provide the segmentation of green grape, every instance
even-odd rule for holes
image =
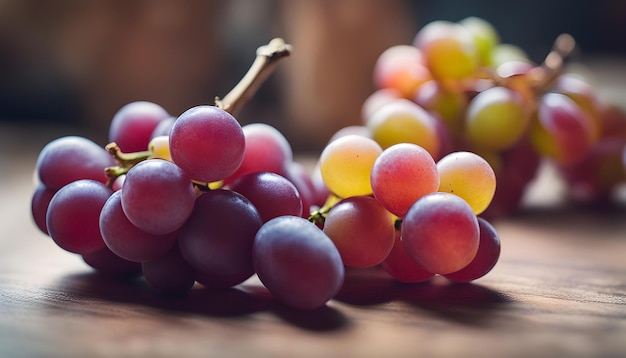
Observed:
[[[361,195],[368,195],[372,194],[372,188],[370,182],[370,174],[374,163],[377,158],[382,152],[382,148],[372,139],[359,135],[352,134],[338,138],[328,144],[321,153],[319,162],[321,174],[324,181],[329,190],[336,195],[343,198]]]
[[[434,157],[438,157],[440,151],[441,145],[437,131],[437,125],[436,120],[431,114],[415,103],[406,99],[397,99],[382,106],[368,119],[366,125],[371,131],[373,139],[384,149],[396,144],[403,143],[411,143],[416,144],[424,148]]]
[[[494,171],[487,161],[477,154],[470,152],[463,151],[448,154],[437,163],[437,169],[439,174],[440,182],[439,191],[454,194],[465,200],[470,206],[476,215],[480,214],[487,209],[494,196],[496,188],[496,177]]]
[[[519,47],[515,45],[509,44],[499,44],[493,49],[490,62],[492,66],[496,67],[507,62],[514,61],[530,62],[528,56],[524,50]]]
[[[490,65],[492,60],[492,52],[499,42],[499,35],[493,26],[488,22],[480,18],[471,16],[462,20],[459,23],[471,33],[477,50],[477,55],[480,63],[484,65]]]
[[[456,80],[466,78],[472,75],[478,63],[476,47],[471,33],[462,26],[448,21],[433,21],[421,29],[417,34],[413,43],[421,51],[427,66],[430,70],[434,78],[442,80]]]
[[[521,96],[515,92],[505,87],[493,87],[480,93],[470,102],[466,116],[466,132],[467,138],[470,142],[478,147],[494,150],[503,150],[509,148],[519,140],[527,129],[529,121],[529,114],[525,107]]]

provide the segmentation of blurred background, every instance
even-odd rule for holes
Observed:
[[[528,0],[515,2],[455,0],[391,0],[381,1],[359,0],[176,0],[0,0],[0,122],[13,126],[67,126],[84,129],[97,143],[106,144],[109,123],[116,111],[129,102],[143,100],[157,102],[174,116],[195,105],[213,103],[214,96],[224,96],[241,78],[254,59],[256,49],[274,37],[281,37],[294,46],[293,56],[282,63],[238,116],[241,123],[262,122],[274,125],[285,134],[296,151],[319,151],[334,132],[343,127],[360,123],[361,104],[373,90],[372,69],[379,54],[390,46],[411,43],[418,30],[432,20],[457,21],[469,16],[478,16],[492,23],[499,32],[502,42],[515,44],[526,50],[532,60],[541,61],[558,35],[567,32],[575,37],[579,45],[578,60],[623,58],[626,53],[626,0],[587,1],[583,0],[553,1]]]

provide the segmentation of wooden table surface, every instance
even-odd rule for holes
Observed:
[[[547,174],[530,194],[528,205],[518,215],[494,222],[502,241],[502,257],[493,272],[471,284],[453,285],[439,279],[427,284],[399,285],[377,270],[350,271],[341,294],[324,308],[310,312],[300,312],[277,304],[255,277],[232,289],[215,293],[196,286],[186,297],[159,297],[140,279],[129,282],[114,281],[96,274],[76,256],[63,251],[34,227],[30,215],[30,199],[33,189],[33,170],[37,153],[46,141],[68,132],[45,131],[43,136],[28,141],[30,131],[5,125],[0,131],[0,357],[368,357],[626,357],[626,207],[588,210],[561,205],[558,182]]]

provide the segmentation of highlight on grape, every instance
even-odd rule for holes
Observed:
[[[378,89],[363,103],[362,124],[341,129],[330,139],[311,172],[295,161],[291,146],[282,133],[267,124],[255,123],[241,126],[235,114],[281,58],[288,57],[293,48],[279,38],[258,49],[255,62],[240,83],[214,105],[198,105],[175,117],[157,104],[143,101],[126,104],[111,120],[108,143],[104,148],[86,138],[70,136],[54,139],[41,150],[36,165],[38,184],[31,199],[32,216],[37,227],[63,249],[79,256],[98,272],[124,276],[142,276],[155,291],[165,294],[184,294],[198,284],[216,290],[235,286],[255,275],[279,302],[297,309],[316,309],[338,295],[345,278],[345,270],[378,267],[398,282],[427,282],[437,275],[453,282],[470,282],[485,276],[495,267],[500,255],[500,239],[489,219],[514,212],[527,185],[531,182],[541,159],[553,160],[579,197],[594,200],[604,197],[625,178],[626,144],[625,115],[599,100],[589,83],[563,72],[563,63],[575,45],[571,36],[561,35],[543,64],[531,64],[521,49],[499,42],[497,33],[489,23],[475,17],[455,23],[436,21],[421,29],[412,43],[391,47],[380,55],[372,74]]]

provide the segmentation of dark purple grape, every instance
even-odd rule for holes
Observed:
[[[343,264],[339,252],[331,240],[316,226],[304,218],[292,216],[283,216],[271,220],[263,225],[257,234],[254,242],[253,253],[254,266],[261,281],[277,299],[287,305],[300,309],[314,309],[322,306],[337,294],[343,283],[345,273]]]
[[[195,282],[194,271],[188,263],[182,257],[179,250],[178,245],[174,245],[166,254],[152,261],[142,263],[141,265],[144,276],[150,286],[162,293],[169,294],[177,294],[184,293],[191,289]]]
[[[35,189],[31,201],[31,211],[32,217],[35,223],[40,230],[48,236],[48,231],[46,225],[46,215],[49,204],[56,191],[48,188],[45,185],[41,184]]]
[[[84,262],[97,271],[105,274],[117,276],[136,276],[141,274],[141,265],[136,262],[132,262],[121,258],[112,252],[106,247],[106,246],[94,252],[82,255]]]
[[[48,208],[46,218],[46,224],[49,234],[58,246],[68,251],[80,254],[87,254],[97,251],[105,246],[99,227],[99,221],[100,213],[106,201],[113,192],[103,184],[93,180],[84,179],[75,181],[63,187],[53,196]]]
[[[252,244],[256,233],[262,224],[261,217],[252,203],[242,195],[230,190],[218,189],[202,194],[196,201],[192,214],[179,231],[179,245],[183,258],[206,280],[198,279],[201,283],[210,281],[209,278],[222,277],[238,277],[242,280],[232,285],[242,282],[254,273],[252,262]]]

